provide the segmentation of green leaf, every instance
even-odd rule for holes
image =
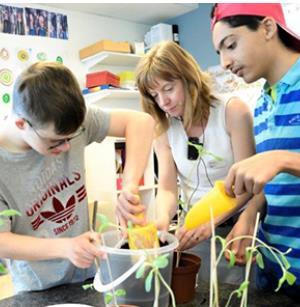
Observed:
[[[98,219],[100,223],[106,225],[104,224],[109,224],[109,219],[105,215],[97,213],[97,219]]]
[[[291,266],[287,259],[284,255],[280,254],[282,255],[280,255],[284,266],[287,271]]]
[[[93,284],[91,283],[92,284],[88,284],[82,285],[82,287],[84,290],[93,289]]]
[[[107,225],[100,225],[97,230],[98,233],[102,233],[104,229],[105,230],[109,225],[105,224]]]
[[[279,290],[284,282],[285,282],[286,278],[286,271],[280,279],[279,278],[277,289],[276,287],[275,292],[279,291]]]
[[[245,281],[241,283],[239,288],[236,290],[237,296],[239,298],[240,298],[245,290],[246,289],[247,289],[249,285],[249,281]]]
[[[128,221],[127,223],[127,227],[130,231],[133,227],[133,225],[132,221]]]
[[[7,273],[7,269],[1,264],[0,265],[0,273],[2,274]]]
[[[238,290],[242,292],[246,289],[247,289],[249,285],[249,281],[246,281],[242,282],[242,283],[239,288]]]
[[[226,251],[229,253],[229,257],[230,257],[228,265],[229,267],[233,267],[235,263],[236,259],[235,255],[231,250],[227,249]]]
[[[258,266],[260,269],[264,269],[264,263],[262,255],[260,252],[257,252],[256,258],[256,262]]]
[[[137,271],[135,275],[136,279],[137,279],[141,278],[144,274],[145,270],[145,266],[143,264]]]
[[[247,247],[245,250],[245,254],[246,260],[247,261],[251,258],[253,253],[253,249],[251,247]]]
[[[117,289],[115,292],[116,296],[118,297],[125,296],[126,295],[126,291],[123,289]]]
[[[0,216],[10,216],[8,217],[13,216],[17,216],[15,215],[21,216],[21,213],[18,211],[13,209],[10,209],[6,210],[2,210],[4,211],[0,212]]]
[[[218,239],[221,244],[222,246],[222,249],[225,249],[226,244],[226,240],[220,236],[216,235],[218,236],[215,236],[215,240],[217,241]]]
[[[106,293],[104,298],[105,304],[109,304],[112,300],[113,298],[113,294],[111,292],[107,292],[109,293]]]
[[[4,223],[4,222],[0,217],[0,225],[1,227]]]
[[[100,233],[110,225],[109,219],[105,215],[97,213],[97,220],[99,221],[100,225],[98,229],[99,234]]]
[[[152,284],[153,274],[153,270],[151,270],[148,275],[145,281],[145,288],[146,292],[150,292],[151,290]]]
[[[168,258],[168,254],[164,254],[164,255],[159,256],[154,259],[153,264],[156,268],[161,269],[167,267],[169,262]]]
[[[178,199],[178,205],[184,207],[185,206],[185,202],[183,201],[181,200],[183,199]]]
[[[295,275],[288,271],[286,273],[286,279],[289,285],[291,286],[295,283],[296,279],[296,276]]]

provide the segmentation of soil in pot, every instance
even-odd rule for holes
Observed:
[[[176,262],[176,258],[179,253],[174,253],[173,266],[172,278],[171,287],[174,293],[177,304],[181,304],[190,302],[194,299],[195,295],[196,280],[197,274],[199,270],[201,262],[201,258],[195,254],[187,253],[180,253],[180,257],[179,266],[175,267]]]

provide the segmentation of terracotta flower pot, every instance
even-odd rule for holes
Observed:
[[[174,293],[177,304],[181,304],[190,302],[194,299],[195,295],[196,277],[200,267],[201,262],[201,258],[195,254],[187,253],[181,253],[180,256],[179,266],[175,268],[177,253],[174,253],[173,269],[171,287]]]

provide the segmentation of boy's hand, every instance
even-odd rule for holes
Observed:
[[[236,195],[237,196],[247,192],[251,194],[259,194],[262,190],[265,184],[271,180],[275,176],[280,172],[280,158],[283,154],[278,151],[270,151],[263,153],[257,154],[251,157],[236,163],[231,167],[227,176],[225,180],[225,187],[228,194],[232,196]]]
[[[105,254],[99,249],[100,243],[99,234],[95,232],[88,232],[76,237],[68,239],[67,242],[69,243],[66,247],[66,253],[67,257],[76,267],[83,268],[87,268],[91,266],[94,262],[96,257],[104,258]]]
[[[132,184],[124,186],[117,200],[116,213],[119,220],[120,225],[125,229],[127,228],[127,222],[130,221],[134,224],[142,225],[146,225],[145,215],[141,214],[145,212],[145,207],[140,202],[140,197],[138,191],[138,186]]]

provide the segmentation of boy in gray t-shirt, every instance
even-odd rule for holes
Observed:
[[[0,230],[0,258],[9,258],[11,272],[16,292],[39,290],[66,283],[80,282],[95,275],[94,261],[96,256],[102,256],[102,252],[94,246],[94,242],[98,243],[99,239],[95,233],[89,232],[87,198],[85,185],[84,154],[85,146],[95,141],[100,142],[107,136],[126,137],[126,165],[124,171],[124,187],[119,199],[117,216],[123,225],[128,219],[134,220],[133,214],[144,210],[138,199],[138,182],[144,171],[151,147],[154,123],[151,117],[143,113],[132,111],[120,111],[104,112],[97,108],[86,108],[79,86],[71,71],[61,64],[51,63],[37,63],[26,69],[19,77],[14,86],[13,104],[11,113],[2,120],[0,127],[0,210],[13,209],[20,211],[22,217],[14,217],[7,220]]]

